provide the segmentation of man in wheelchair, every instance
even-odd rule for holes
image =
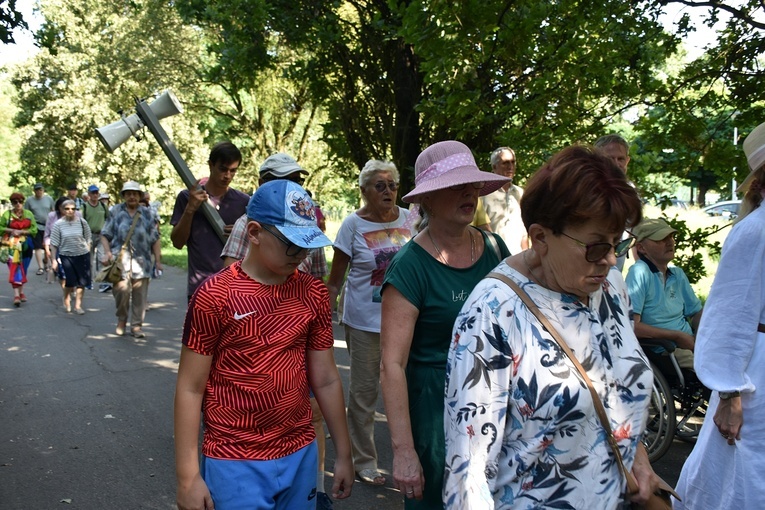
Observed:
[[[694,393],[701,386],[693,370],[694,335],[702,315],[702,304],[694,292],[687,277],[681,268],[669,265],[675,254],[675,230],[663,220],[646,218],[631,231],[637,240],[636,247],[639,259],[628,271],[626,281],[634,313],[634,330],[648,357],[660,370],[674,390],[692,389]]]

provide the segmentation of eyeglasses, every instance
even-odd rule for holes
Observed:
[[[377,192],[381,193],[388,189],[393,192],[397,190],[399,186],[398,183],[390,181],[390,182],[379,181],[374,184],[374,188]]]
[[[65,207],[62,209],[66,211],[69,210],[75,210],[75,207]]]
[[[277,177],[270,173],[268,173],[261,177],[263,183],[269,182],[275,180],[287,180],[295,183],[302,186],[305,182],[305,178],[300,173],[296,172],[285,177]]]
[[[261,224],[262,228],[268,232],[277,239],[281,242],[286,245],[286,249],[285,254],[289,257],[294,257],[299,255],[304,252],[307,252],[307,248],[301,247],[293,243],[287,239],[280,233],[278,233],[266,225]]]
[[[635,237],[631,236],[614,245],[610,243],[595,243],[587,244],[562,232],[561,234],[574,241],[581,246],[585,247],[585,259],[589,262],[593,263],[598,262],[608,255],[612,248],[614,251],[615,257],[620,257],[626,253],[635,244]]]
[[[450,190],[459,191],[464,190],[468,184],[464,183],[462,184],[454,185],[449,187]],[[468,183],[475,189],[481,189],[485,186],[485,182],[484,181],[480,181],[478,182]]]
[[[23,204],[23,200],[11,200],[11,203],[14,204]]]

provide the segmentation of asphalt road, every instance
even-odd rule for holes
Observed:
[[[7,267],[0,264],[0,462],[0,510],[86,509],[91,510],[157,509],[168,510],[176,508],[172,428],[172,406],[186,298],[185,272],[168,266],[161,280],[152,281],[145,327],[147,338],[118,337],[114,332],[115,322],[113,296],[86,290],[83,317],[63,312],[60,287],[44,283],[44,277],[32,274],[24,290],[29,300],[17,309],[13,307]],[[381,399],[378,405],[376,436],[380,466],[389,479],[385,487],[373,487],[356,482],[349,500],[335,502],[335,509],[402,510],[403,498],[392,486],[390,472],[392,457],[386,420]],[[677,440],[666,456],[654,466],[658,473],[673,484],[691,447]],[[336,360],[347,389],[348,359],[341,328],[336,328]],[[331,488],[332,448],[329,441],[326,486]]]

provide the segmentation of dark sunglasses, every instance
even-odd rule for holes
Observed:
[[[22,204],[25,202],[22,200],[11,200],[11,203],[14,204]]]
[[[463,184],[454,185],[449,187],[450,190],[459,191],[463,190],[467,187],[468,183],[463,183]],[[477,182],[469,183],[474,189],[481,189],[485,186],[485,182],[484,181],[481,181]]]
[[[595,243],[587,244],[566,234],[561,232],[561,234],[574,241],[581,246],[585,247],[585,258],[588,262],[595,263],[600,261],[609,254],[612,248],[614,251],[615,257],[621,257],[634,245],[636,238],[631,236],[619,242],[615,245],[608,243]]]
[[[66,211],[71,210],[75,210],[75,207],[64,207],[63,210]]]
[[[287,180],[295,183],[302,186],[305,182],[305,178],[301,174],[296,172],[285,177],[277,177],[270,173],[266,174],[261,178],[264,183],[276,180]]]
[[[294,257],[298,255],[302,252],[308,249],[299,246],[293,243],[287,239],[280,233],[270,228],[273,228],[266,225],[261,224],[262,228],[268,232],[277,239],[281,242],[286,245],[286,249],[285,254],[290,257]]]
[[[393,192],[397,190],[399,186],[397,182],[389,182],[379,181],[374,184],[374,188],[377,192],[381,193],[388,189]]]

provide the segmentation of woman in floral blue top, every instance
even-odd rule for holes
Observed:
[[[444,502],[447,509],[499,508],[617,509],[625,505],[626,481],[620,473],[587,389],[571,361],[509,286],[496,278],[486,278],[475,287],[456,320],[448,361],[445,406],[446,461]],[[641,504],[659,484],[640,439],[645,426],[652,374],[631,327],[629,300],[621,274],[614,268],[616,257],[629,249],[633,239],[622,241],[623,228],[641,220],[641,202],[621,171],[608,158],[585,147],[570,147],[557,154],[530,179],[521,202],[522,216],[533,247],[502,262],[495,270],[511,279],[526,291],[562,336],[586,370],[604,404],[626,467],[634,472],[641,491],[630,498]]]

